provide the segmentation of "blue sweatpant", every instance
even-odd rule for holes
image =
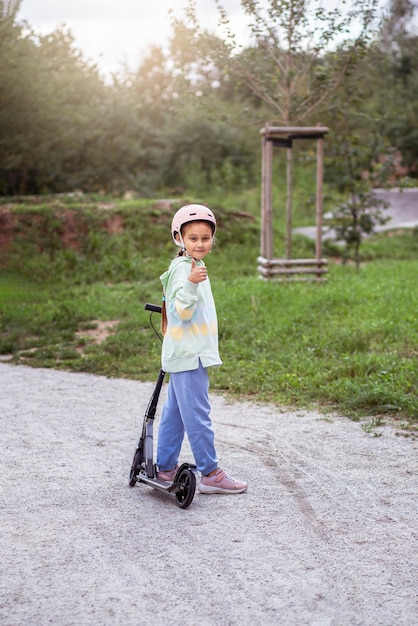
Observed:
[[[157,465],[161,471],[167,471],[173,469],[178,461],[185,432],[188,438],[198,471],[205,475],[209,474],[218,467],[218,460],[214,443],[214,433],[210,417],[210,406],[208,397],[209,381],[207,368],[203,367],[199,360],[199,369],[170,374],[167,399],[163,407],[161,420],[158,432]]]

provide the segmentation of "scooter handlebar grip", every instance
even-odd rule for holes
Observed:
[[[162,307],[159,305],[152,304],[150,303],[146,303],[144,308],[146,310],[158,313],[161,313]]]

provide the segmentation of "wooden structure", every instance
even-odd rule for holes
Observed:
[[[260,255],[258,259],[258,271],[264,278],[292,278],[307,275],[317,280],[324,280],[323,275],[327,273],[327,260],[322,258],[322,223],[323,157],[323,139],[329,128],[320,125],[313,127],[276,127],[268,123],[260,131],[262,138],[262,180],[261,203],[261,236]],[[317,143],[316,202],[316,246],[314,259],[292,259],[292,216],[293,160],[293,141],[298,139],[316,139]],[[274,258],[273,247],[272,175],[273,157],[273,150],[275,146],[286,148],[287,152],[287,178],[285,258]]]

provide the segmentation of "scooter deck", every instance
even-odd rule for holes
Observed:
[[[179,487],[177,483],[173,482],[169,482],[161,480],[155,477],[150,477],[146,474],[145,470],[141,470],[138,475],[137,480],[139,482],[141,482],[153,488],[163,492],[171,493],[175,493]]]
[[[146,472],[146,471],[143,467],[139,473],[137,477],[137,481],[145,484],[153,488],[163,492],[170,493],[176,493],[182,486],[175,480],[172,482],[164,481],[159,479],[155,476],[153,477],[149,477]],[[176,477],[179,476],[184,469],[189,469],[196,473],[197,468],[194,464],[183,463],[177,472]]]

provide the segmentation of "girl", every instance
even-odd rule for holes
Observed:
[[[210,417],[208,367],[222,365],[218,350],[217,320],[215,306],[206,267],[203,260],[211,250],[216,229],[216,220],[212,212],[207,207],[197,204],[191,204],[183,207],[176,212],[172,222],[172,236],[175,243],[181,250],[168,269],[160,278],[163,286],[166,318],[163,314],[163,326],[162,369],[170,373],[167,399],[164,405],[159,429],[157,453],[158,479],[173,482],[178,466],[178,458],[186,431],[197,467],[202,476],[198,491],[205,494],[220,493],[224,494],[243,493],[247,488],[247,484],[231,478],[219,467],[214,442],[214,433]]]

